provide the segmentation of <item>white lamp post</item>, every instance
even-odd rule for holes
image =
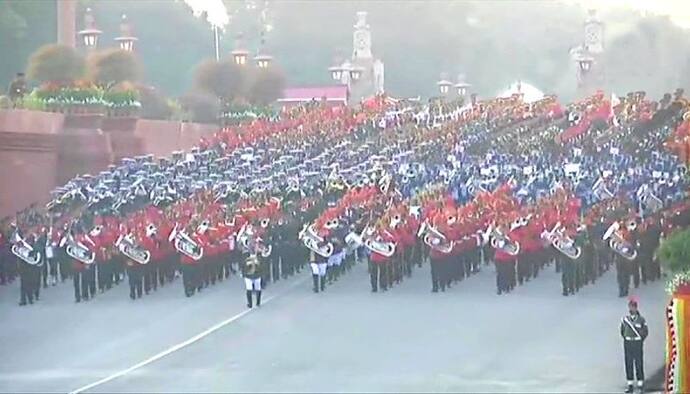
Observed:
[[[440,93],[445,96],[449,93],[450,87],[453,85],[450,81],[443,79],[439,81],[438,80],[437,84]]]
[[[459,82],[454,86],[456,87],[458,96],[462,97],[466,97],[467,91],[471,86],[472,85],[465,82]]]
[[[87,8],[84,17],[84,29],[78,32],[78,35],[81,37],[85,47],[88,49],[92,49],[97,47],[99,37],[102,33],[102,31],[96,28],[95,21],[91,8]]]
[[[586,73],[590,71],[593,63],[593,59],[590,57],[584,56],[579,59],[578,60],[578,64],[582,72]]]
[[[257,55],[254,59],[258,68],[264,69],[268,68],[272,59],[272,56],[268,55]]]
[[[118,42],[120,49],[130,52],[134,51],[134,43],[139,40],[137,37],[133,36],[131,26],[127,18],[126,14],[123,13],[121,19],[120,27],[120,31],[121,35],[115,38],[115,41]]]
[[[341,81],[344,70],[342,66],[333,66],[328,69],[331,74],[332,79],[339,82]]]
[[[243,49],[242,36],[241,32],[237,37],[236,42],[236,49],[230,52],[236,65],[243,66],[247,64],[248,57],[249,53],[246,49]]]
[[[363,68],[358,66],[355,66],[350,68],[350,76],[353,81],[356,81],[360,79],[364,70]]]

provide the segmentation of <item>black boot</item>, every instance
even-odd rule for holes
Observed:
[[[258,308],[261,304],[261,294],[262,294],[261,290],[260,290],[256,292],[256,305]]]
[[[319,284],[319,278],[318,274],[314,274],[312,275],[313,283],[313,291],[314,293],[318,293],[319,291],[319,287],[318,282]]]
[[[246,290],[247,307],[250,308],[252,308],[252,291],[250,290]]]
[[[325,291],[326,282],[326,278],[324,275],[322,278],[321,276],[320,288],[322,292]]]

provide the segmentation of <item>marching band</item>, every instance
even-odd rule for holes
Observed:
[[[276,121],[260,121],[232,130],[224,130],[192,150],[156,160],[151,154],[126,159],[95,176],[81,175],[55,191],[46,209],[17,216],[1,235],[2,257],[1,281],[13,278],[12,263],[17,263],[21,286],[20,305],[37,301],[42,277],[44,286],[72,277],[76,302],[85,301],[128,278],[132,301],[182,276],[184,294],[189,297],[237,273],[245,279],[247,307],[260,306],[262,289],[309,266],[315,293],[323,292],[357,262],[368,258],[372,292],[388,291],[429,261],[432,292],[444,291],[481,270],[484,265],[495,263],[497,294],[505,294],[533,279],[551,262],[562,275],[563,296],[571,295],[615,265],[621,298],[628,295],[631,277],[635,286],[660,278],[661,270],[653,253],[665,233],[689,224],[690,206],[686,199],[685,165],[663,145],[687,118],[689,108],[682,99],[650,113],[655,104],[636,94],[615,108],[599,93],[564,110],[552,96],[526,104],[520,95],[477,102],[451,108],[446,104],[410,105],[379,99],[375,106],[354,110],[313,106],[298,109]],[[579,122],[601,115],[617,117],[614,125],[605,131],[584,129]]]

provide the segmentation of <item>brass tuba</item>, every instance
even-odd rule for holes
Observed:
[[[511,256],[515,256],[519,254],[520,250],[520,246],[519,242],[512,240],[506,235],[501,232],[497,227],[493,227],[491,234],[491,245],[496,249],[500,249]]]
[[[373,232],[364,230],[367,236],[364,240],[364,246],[371,251],[377,253],[386,257],[391,257],[395,254],[396,246],[395,242],[388,242],[376,240],[373,236]]]
[[[41,258],[41,253],[37,251],[34,251],[34,248],[22,238],[20,236],[17,243],[13,244],[11,250],[13,254],[25,262],[30,265],[37,266],[43,266],[43,261]]]
[[[204,252],[203,247],[200,245],[187,234],[183,231],[177,231],[177,223],[169,237],[169,241],[173,242],[175,249],[182,254],[187,256],[196,261],[200,260],[203,256]]]
[[[298,239],[302,240],[302,241],[306,247],[315,253],[325,258],[327,258],[331,256],[334,250],[333,244],[329,242],[322,246],[318,246],[323,243],[324,239],[318,235],[314,228],[314,224],[306,225],[305,226],[298,235]]]
[[[134,241],[133,237],[120,235],[120,236],[115,243],[115,245],[121,253],[137,263],[144,265],[150,261],[151,253],[147,250],[141,247]]]
[[[451,253],[454,247],[454,241],[448,241],[447,237],[442,232],[426,221],[423,222],[418,231],[417,236],[422,238],[425,244],[427,245],[432,249],[445,254]]]
[[[66,251],[67,255],[84,264],[89,265],[94,263],[95,259],[95,254],[86,246],[80,242],[75,241],[71,235],[66,246]]]
[[[609,247],[615,252],[627,260],[632,261],[637,257],[637,251],[634,245],[624,238],[620,230],[620,222],[614,222],[606,231],[603,237],[603,241],[609,240]]]
[[[553,245],[552,246],[567,257],[574,260],[580,257],[582,251],[580,247],[576,245],[574,240],[564,234],[563,229],[560,222],[558,222],[551,231],[545,234],[544,238]]]

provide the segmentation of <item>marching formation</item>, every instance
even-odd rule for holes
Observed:
[[[312,275],[314,293],[324,292],[357,262],[368,260],[372,292],[388,291],[429,261],[432,292],[445,291],[490,264],[495,264],[497,294],[505,294],[535,278],[550,263],[561,273],[564,297],[593,282],[610,267],[616,267],[620,296],[627,296],[632,278],[634,286],[661,278],[661,271],[654,253],[661,239],[673,229],[690,225],[685,165],[674,147],[680,130],[687,128],[689,107],[679,91],[674,100],[649,101],[639,91],[613,103],[600,93],[564,108],[552,96],[527,104],[520,95],[465,104],[437,102],[421,105],[376,98],[357,110],[310,105],[284,113],[280,119],[259,121],[222,131],[189,152],[174,152],[169,159],[147,155],[125,160],[94,176],[82,174],[54,192],[52,201],[42,210],[34,206],[3,222],[0,237],[0,282],[20,276],[20,306],[39,300],[40,288],[72,278],[76,302],[87,300],[127,279],[133,301],[181,277],[187,298],[236,274],[245,278],[247,307],[260,306],[263,287],[307,269]]]

